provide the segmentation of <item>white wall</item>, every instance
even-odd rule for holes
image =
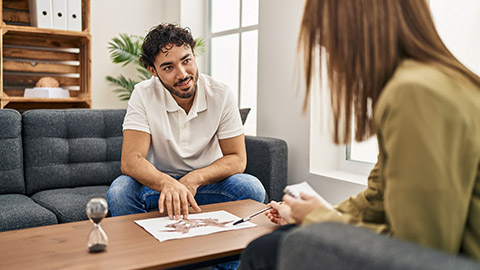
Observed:
[[[299,181],[308,177],[308,164],[309,119],[308,114],[302,114],[303,96],[298,89],[294,74],[295,74],[296,41],[298,36],[299,25],[302,13],[303,0],[292,1],[286,0],[261,0],[260,4],[259,23],[259,46],[258,87],[257,108],[258,112],[257,121],[257,134],[261,136],[276,137],[287,141],[289,149],[289,182]]]
[[[304,0],[260,0],[259,40],[258,95],[257,104],[258,108],[257,133],[260,136],[278,137],[287,141],[289,150],[288,183],[295,183],[306,180],[323,196],[332,203],[337,203],[351,195],[355,194],[364,189],[364,186],[345,182],[323,177],[310,173],[309,162],[310,121],[308,113],[302,114],[304,85],[299,85],[295,75],[296,69],[296,46],[301,18],[304,4]]]
[[[114,86],[107,82],[105,78],[108,75],[116,77],[120,73],[127,77],[136,78],[136,71],[132,68],[123,68],[118,64],[113,64],[109,58],[108,43],[113,37],[117,37],[121,33],[133,34],[141,36],[145,36],[148,31],[152,26],[160,24],[166,16],[163,14],[169,14],[168,19],[174,18],[174,13],[167,13],[164,7],[167,2],[160,0],[96,0],[91,2],[91,24],[92,46],[92,98],[93,108],[98,109],[126,108],[127,103],[118,99],[116,93],[113,92]]]
[[[181,0],[180,9],[180,22],[183,27],[190,27],[191,31],[194,38],[199,38],[201,37],[205,39],[207,28],[206,18],[207,14],[206,6],[207,0]],[[198,55],[197,56],[196,60],[199,72],[203,73],[207,73],[207,64],[206,57]]]

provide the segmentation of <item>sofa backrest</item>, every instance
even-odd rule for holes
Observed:
[[[122,140],[122,124],[126,110],[102,110],[80,109],[70,109],[66,110],[30,110],[23,113],[23,138],[26,193],[30,195],[39,191],[58,188],[65,188],[95,185],[108,185],[121,174],[120,167]]]
[[[0,112],[0,194],[9,194],[14,193],[25,194],[25,187],[23,165],[22,132],[22,127],[21,116],[18,111],[10,109],[2,109]]]

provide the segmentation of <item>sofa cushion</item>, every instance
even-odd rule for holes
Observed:
[[[22,129],[21,116],[18,111],[10,109],[2,109],[0,112],[0,188],[0,194],[7,194],[12,193],[25,194],[25,186],[23,168],[23,153],[21,133]]]
[[[86,203],[92,198],[100,197],[106,199],[108,198],[106,194],[109,186],[105,185],[103,186],[94,186],[71,188],[58,189],[41,191],[35,194],[31,197],[35,202],[48,209],[56,215],[59,223],[72,222],[74,221],[87,220],[88,218],[85,211]]]
[[[283,190],[287,183],[288,169],[288,148],[286,143],[284,140],[272,138],[255,136],[245,136],[246,149],[247,155],[247,165],[244,173],[252,174],[261,181],[267,192],[265,203],[271,200],[281,201],[283,194]]]
[[[326,222],[303,226],[291,230],[282,237],[278,257],[278,270],[293,269],[303,270],[320,268],[329,269],[348,270],[353,269],[364,270],[445,270],[458,269],[467,270],[480,269],[480,263],[462,255],[454,255],[445,252],[424,247],[414,243],[375,233],[367,229],[347,224]]]
[[[24,195],[18,194],[5,194],[0,196],[0,231],[14,230],[47,225],[57,224],[57,220],[54,214],[36,203],[31,199]]]
[[[246,121],[248,115],[251,109],[249,108],[242,108],[240,109],[239,110],[240,114],[242,123],[244,125]]]
[[[23,138],[26,191],[28,195],[44,190],[95,185],[108,185],[121,174],[120,167],[122,140],[122,126],[125,110],[99,110],[71,109],[69,110],[28,110],[23,115]]]

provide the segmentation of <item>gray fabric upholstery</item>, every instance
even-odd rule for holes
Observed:
[[[19,194],[5,194],[0,196],[0,231],[5,231],[48,225],[57,224],[57,220],[54,214],[36,203],[27,196]]]
[[[21,116],[19,112],[11,109],[2,109],[0,112],[0,194],[7,194],[12,193],[25,194],[25,186],[23,170],[23,154],[21,133],[22,129]]]
[[[247,166],[245,172],[256,176],[263,184],[267,192],[266,202],[273,200],[280,201],[283,195],[283,190],[287,183],[288,150],[286,142],[280,139],[252,136],[245,136],[247,156]]]
[[[239,109],[239,110],[241,118],[242,124],[245,124],[247,117],[251,109],[249,108],[243,108]]]
[[[378,270],[382,269],[397,270],[417,270],[470,269],[480,269],[480,263],[461,256],[457,256],[419,246],[415,244],[376,234],[365,229],[338,223],[319,223],[293,230],[287,233],[281,241],[278,266],[280,270],[289,269],[319,269],[348,270],[353,269]]]
[[[109,185],[120,173],[120,163],[122,140],[122,126],[125,110],[98,110],[72,109],[70,110],[28,110],[23,115],[23,138],[26,191],[29,195],[44,190],[94,185]]]
[[[81,187],[62,189],[45,190],[34,194],[31,198],[37,203],[53,212],[56,216],[59,223],[72,222],[82,220],[87,220],[88,218],[85,211],[86,203],[92,198],[97,198],[99,197],[107,199],[107,193],[109,186],[105,185],[106,186],[95,186]]]
[[[28,110],[21,115],[16,111],[4,108],[0,113],[0,231],[24,228],[83,220],[87,219],[84,208],[89,199],[95,197],[105,197],[110,183],[121,174],[120,165],[122,142],[122,124],[126,110],[101,110],[79,109],[57,110]],[[261,180],[270,196],[278,199],[286,182],[287,152],[286,144],[283,140],[247,136],[246,141],[248,158],[247,173],[257,176]],[[244,110],[243,116],[246,117],[248,110]]]

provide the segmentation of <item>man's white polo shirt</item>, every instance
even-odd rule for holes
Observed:
[[[222,156],[218,140],[235,137],[243,134],[243,127],[236,101],[230,89],[224,84],[216,81],[204,74],[199,74],[198,86],[192,107],[187,116],[183,109],[179,106],[169,92],[155,76],[137,84],[131,96],[123,125],[123,130],[136,130],[151,134],[151,145],[147,159],[162,172],[175,176],[182,176],[190,171],[208,166]]]

